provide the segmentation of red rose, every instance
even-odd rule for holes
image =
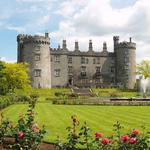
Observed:
[[[139,134],[139,130],[135,129],[132,131],[133,136],[134,135],[138,135]]]
[[[130,139],[128,135],[124,135],[121,137],[121,141],[125,142],[129,140]]]
[[[24,133],[21,131],[19,131],[18,133],[18,137],[21,141],[24,137]]]
[[[97,139],[102,137],[102,134],[98,132],[95,133],[95,138]]]
[[[103,145],[107,145],[110,141],[108,138],[104,138],[101,142]]]
[[[129,142],[131,143],[129,144],[135,144],[136,142],[136,138],[130,138]]]

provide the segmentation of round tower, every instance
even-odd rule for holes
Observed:
[[[135,75],[136,69],[136,54],[135,52],[136,48],[136,44],[132,42],[131,37],[129,42],[123,42],[115,44],[116,63],[116,83],[122,87],[129,89],[133,89],[135,87],[136,77],[136,73]]]
[[[31,81],[32,86],[36,88],[51,88],[51,74],[50,49],[49,51],[50,39],[48,33],[45,33],[45,36],[41,36],[37,35],[33,36],[27,35],[19,35],[17,36],[18,48],[18,62],[27,62],[29,65],[29,73]]]

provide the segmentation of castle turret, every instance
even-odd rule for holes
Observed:
[[[131,37],[129,41],[129,42],[124,41],[124,42],[119,43],[118,40],[114,40],[114,49],[116,56],[116,82],[120,84],[122,86],[129,89],[133,89],[135,85],[136,79],[136,74],[135,76],[136,68],[136,63],[135,58],[136,60],[135,52],[136,48],[136,44],[132,42]]]
[[[41,87],[42,88],[50,88],[51,86],[51,74],[50,69],[51,71],[50,58],[50,50],[49,52],[50,39],[48,33],[45,33],[45,36],[39,36],[37,35],[33,36],[23,35],[19,35],[17,36],[18,46],[18,62],[27,62],[29,65],[29,73],[31,81],[32,86],[37,88]]]

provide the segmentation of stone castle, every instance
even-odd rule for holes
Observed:
[[[89,44],[88,51],[80,51],[78,42],[76,40],[73,52],[68,50],[66,40],[63,40],[62,47],[58,46],[58,48],[50,48],[50,41],[49,34],[45,32],[45,36],[34,35],[34,36],[18,34],[17,38],[18,46],[18,62],[27,62],[29,65],[29,73],[31,81],[32,86],[38,88],[64,87],[70,86],[85,87],[103,87],[101,88],[109,87],[120,87],[124,88],[133,89],[135,85],[136,80],[135,75],[136,70],[135,69],[136,63],[135,58],[136,60],[136,44],[132,42],[130,37],[129,42],[123,41],[125,42],[119,42],[119,36],[113,36],[114,46],[114,52],[109,52],[107,49],[107,45],[105,41],[103,44],[103,48],[101,52],[97,52],[93,50],[92,41],[93,40],[89,40]]]

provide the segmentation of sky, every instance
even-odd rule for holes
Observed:
[[[107,42],[108,51],[113,51],[113,36],[117,35],[120,37],[120,41],[129,41],[129,37],[132,37],[132,41],[137,44],[136,56],[137,63],[144,59],[150,59],[150,0],[0,0],[0,59],[10,62],[15,62],[17,58],[17,45],[16,38],[18,34],[35,34],[44,35],[45,32],[49,32],[51,40],[51,47],[56,47],[61,44],[63,39],[67,39],[67,45],[70,50],[74,50],[74,43],[76,40],[79,42],[80,50],[85,52],[88,48],[88,43],[89,39],[92,39],[93,45],[95,51],[102,51],[102,46],[104,41]]]

